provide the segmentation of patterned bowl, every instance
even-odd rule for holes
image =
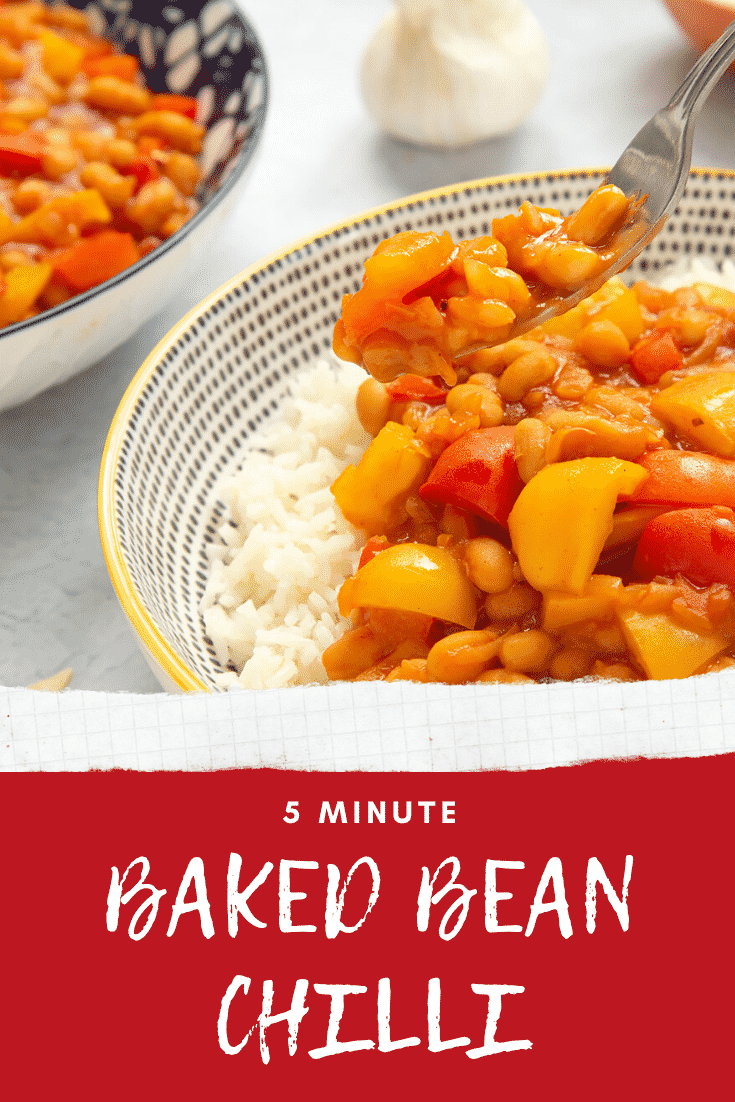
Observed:
[[[221,222],[226,218],[245,179],[262,131],[267,101],[267,78],[263,51],[249,23],[231,0],[186,0],[172,4],[162,0],[68,0],[73,6],[85,9],[93,30],[139,58],[147,83],[154,91],[183,93],[198,98],[198,116],[208,129],[202,152],[204,178],[198,196],[202,205],[196,215],[157,249],[109,281],[35,317],[0,330],[0,410],[14,406],[84,370],[122,343],[159,310],[184,284],[187,273],[202,260]]]
[[[132,381],[113,420],[101,466],[99,516],[104,553],[116,592],[154,673],[166,691],[215,690],[218,664],[198,611],[207,578],[206,543],[213,540],[222,510],[213,491],[219,479],[236,471],[250,436],[277,412],[295,373],[328,350],[343,295],[359,288],[363,263],[380,240],[400,231],[425,227],[450,232],[455,239],[489,233],[492,218],[515,210],[524,200],[570,213],[604,177],[604,169],[496,178],[448,187],[400,200],[324,231],[254,265],[222,287],[186,316],[153,351]],[[635,278],[688,255],[721,261],[735,254],[735,172],[693,170],[678,211],[629,271]]]

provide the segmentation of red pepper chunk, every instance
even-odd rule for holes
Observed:
[[[138,74],[139,68],[138,60],[134,55],[112,53],[102,57],[90,57],[88,53],[82,64],[83,71],[90,77],[105,76],[113,76],[128,82],[133,82]]]
[[[158,94],[153,96],[151,101],[150,110],[161,111],[169,111],[181,114],[193,120],[195,120],[197,108],[197,99],[177,94]]]
[[[112,230],[104,230],[89,237],[83,238],[70,248],[56,255],[52,261],[53,269],[75,293],[85,291],[106,281],[136,262],[140,257],[140,253],[134,240],[130,234]]]
[[[658,575],[671,578],[681,575],[696,586],[708,586],[719,582],[735,589],[735,512],[724,507],[675,510],[656,517],[649,522],[640,539],[633,565],[634,572],[645,581]]]
[[[433,504],[448,504],[506,527],[509,514],[523,486],[515,464],[514,447],[514,429],[511,425],[469,431],[447,447],[437,461],[428,479],[418,490],[422,499]]]
[[[28,131],[17,135],[4,134],[0,135],[0,172],[9,174],[13,172],[32,173],[41,171],[43,157],[48,151],[50,147],[48,142],[42,134],[34,131]]]
[[[133,175],[136,179],[136,193],[143,186],[153,180],[159,179],[161,175],[155,163],[150,155],[145,153],[139,153],[137,157],[128,165],[121,169],[121,173],[125,175]]]
[[[447,388],[439,385],[429,378],[411,374],[405,374],[385,386],[393,402],[418,401],[433,405],[438,405],[444,403],[448,392]]]
[[[649,472],[649,476],[628,500],[643,504],[702,505],[722,505],[735,509],[735,461],[701,452],[666,449],[646,453],[637,459],[637,463]]]
[[[358,569],[360,569],[375,557],[381,551],[385,550],[389,545],[387,538],[383,535],[370,537],[361,552],[358,564]]]
[[[637,343],[631,351],[631,365],[638,376],[646,383],[656,383],[666,371],[676,370],[682,366],[683,358],[669,331],[661,331],[645,338]]]

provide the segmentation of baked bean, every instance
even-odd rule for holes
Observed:
[[[622,415],[637,420],[644,420],[647,416],[647,406],[632,396],[621,388],[605,386],[596,386],[587,391],[584,402],[584,406],[595,406],[605,409],[615,417]]]
[[[66,93],[62,87],[43,70],[39,70],[27,78],[27,84],[36,91],[46,100],[49,105],[56,105],[62,102],[66,97]]]
[[[451,535],[454,541],[458,543],[472,538],[476,530],[474,519],[468,514],[452,505],[445,505],[440,518],[439,527],[441,532]]]
[[[405,680],[417,682],[429,682],[432,680],[427,673],[427,663],[426,659],[417,658],[415,659],[405,659],[386,676],[387,681]]]
[[[593,677],[608,680],[625,682],[638,680],[638,676],[632,668],[624,663],[606,663],[596,660],[590,672]]]
[[[597,651],[604,655],[621,655],[625,653],[626,647],[625,641],[621,631],[617,626],[613,624],[599,626],[594,632],[592,640]]]
[[[630,345],[624,333],[616,324],[608,320],[591,322],[583,328],[576,339],[575,346],[581,353],[595,365],[604,368],[612,368],[619,367],[629,359],[630,353]]]
[[[359,386],[356,398],[356,408],[358,417],[364,429],[375,437],[388,421],[391,408],[391,398],[384,384],[369,375]]]
[[[370,626],[364,625],[347,632],[326,648],[322,656],[323,664],[330,680],[343,680],[354,679],[361,673],[375,665],[383,656],[385,649],[381,640],[377,639]]]
[[[113,166],[101,161],[91,161],[81,171],[79,175],[81,181],[86,187],[95,188],[112,209],[122,208],[132,196],[136,183],[135,177],[121,175]]]
[[[564,400],[581,400],[593,385],[594,380],[590,371],[570,357],[562,366],[553,382],[552,389],[555,395]],[[527,395],[524,403],[525,405],[529,396]]]
[[[103,159],[105,149],[108,139],[100,132],[91,131],[82,129],[75,131],[72,135],[72,143],[82,154],[87,161],[98,161]]]
[[[547,348],[538,341],[522,338],[517,338],[485,349],[466,357],[467,362],[471,365],[474,371],[496,375],[500,375],[509,365],[522,356],[528,353],[535,353],[541,348]]]
[[[479,589],[486,593],[499,593],[508,590],[513,582],[513,556],[500,542],[487,537],[479,537],[469,541],[465,547],[464,560],[469,578]]]
[[[164,173],[176,186],[182,195],[189,197],[194,194],[200,175],[199,167],[193,157],[188,154],[174,150],[168,157],[163,168]]]
[[[494,375],[486,372],[477,372],[469,374],[465,382],[470,385],[484,387],[494,392],[497,392],[497,380]]]
[[[551,436],[551,431],[547,425],[535,418],[525,418],[516,425],[514,435],[514,442],[515,460],[520,477],[526,483],[545,466],[546,460],[545,455],[548,442]]]
[[[164,239],[170,237],[185,225],[191,216],[189,211],[175,211],[166,218],[161,227],[160,231],[161,235]]]
[[[558,651],[553,657],[549,665],[549,674],[553,679],[568,681],[585,676],[589,671],[592,665],[592,658],[588,652],[579,648],[569,647]]]
[[[134,116],[139,115],[146,111],[151,101],[151,95],[147,90],[132,83],[113,76],[98,76],[91,79],[84,97],[87,103],[103,110]]]
[[[541,343],[532,349],[525,352],[512,361],[499,378],[497,386],[499,395],[507,401],[512,402],[519,401],[531,388],[548,381],[555,374],[558,365],[554,356]]]
[[[504,638],[500,646],[499,657],[504,667],[514,672],[527,673],[540,673],[546,668],[554,652],[556,645],[550,636],[538,629],[529,630],[512,634]]]
[[[438,641],[430,650],[426,660],[426,672],[430,680],[456,684],[475,680],[497,656],[501,643],[501,638],[494,631],[464,631],[451,634]]]
[[[467,258],[464,263],[464,270],[470,292],[484,298],[496,299],[506,303],[517,314],[530,303],[531,294],[523,278],[516,272],[506,267],[492,267],[477,258]]]
[[[552,431],[552,435],[547,445],[546,454],[547,464],[587,456],[615,456],[622,459],[635,460],[658,439],[657,432],[650,425],[632,418],[605,416],[581,410],[551,410],[540,415]]]
[[[546,395],[543,389],[537,388],[529,391],[523,396],[522,403],[525,409],[530,413],[543,407],[546,401]]]
[[[19,96],[2,105],[2,112],[4,116],[17,119],[26,123],[32,122],[45,117],[48,112],[48,105],[43,99]]]
[[[107,140],[103,148],[104,159],[119,170],[120,169],[129,167],[136,159],[138,155],[138,151],[134,143],[130,140],[119,138]]]
[[[541,595],[530,586],[524,583],[515,583],[502,593],[488,595],[485,601],[484,608],[487,615],[491,620],[508,621],[520,619],[538,607],[541,602]]]
[[[182,114],[166,111],[146,111],[134,120],[134,128],[137,134],[154,135],[162,138],[177,150],[189,154],[197,154],[201,149],[204,129]]]
[[[54,181],[60,180],[65,175],[74,171],[78,162],[78,156],[75,150],[66,145],[58,144],[42,157],[41,164],[43,173],[49,180]]]
[[[501,668],[487,670],[476,679],[477,683],[516,684],[533,683],[533,679],[521,673]]]
[[[141,228],[144,232],[149,233],[159,229],[176,205],[177,193],[175,188],[171,181],[163,178],[146,183],[134,198],[128,202],[126,209],[128,217]]]
[[[35,262],[25,253],[18,249],[11,248],[0,251],[0,268],[4,271],[8,271],[15,267],[31,265]]]
[[[51,190],[49,184],[41,180],[33,179],[27,179],[18,185],[12,199],[16,211],[21,214],[27,214],[37,209],[50,198]]]
[[[582,285],[598,273],[604,263],[598,254],[582,243],[572,242],[561,245],[551,242],[538,247],[538,252],[533,261],[533,268],[538,277],[553,289],[564,290]]]
[[[483,385],[474,385],[468,382],[454,387],[447,393],[446,406],[450,413],[465,412],[474,413],[479,416],[480,427],[495,427],[502,424],[504,413],[502,403],[494,391]]]
[[[617,227],[628,209],[628,201],[624,193],[610,184],[597,189],[590,195],[581,208],[566,220],[566,233],[569,238],[589,246],[598,245]]]

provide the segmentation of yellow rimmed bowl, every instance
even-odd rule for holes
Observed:
[[[326,230],[248,268],[202,302],[173,328],[139,369],[116,412],[105,447],[99,486],[99,518],[103,548],[114,588],[154,674],[168,692],[216,690],[216,675],[222,672],[198,611],[207,581],[207,543],[214,541],[224,511],[215,494],[218,481],[235,472],[253,435],[277,415],[295,374],[328,350],[343,295],[359,289],[364,261],[382,239],[409,229],[448,230],[456,240],[490,233],[493,218],[512,212],[525,200],[570,214],[605,177],[604,168],[500,177],[467,183],[408,197]],[[735,171],[694,169],[676,214],[629,270],[634,279],[652,275],[667,264],[691,256],[719,263],[735,255]]]

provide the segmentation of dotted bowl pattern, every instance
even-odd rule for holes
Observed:
[[[210,0],[205,4],[185,0],[168,3],[151,0],[69,0],[73,7],[84,10],[93,32],[115,43],[119,48],[138,57],[147,84],[154,92],[173,92],[198,98],[197,121],[208,128],[201,155],[203,178],[197,196],[202,202],[213,195],[237,165],[243,169],[259,138],[267,101],[267,78],[262,48],[246,19],[231,0]]]
[[[214,495],[217,482],[238,467],[252,434],[279,410],[293,374],[329,349],[343,294],[359,289],[364,263],[379,241],[401,231],[423,228],[450,232],[456,240],[490,233],[493,218],[515,210],[523,200],[571,213],[603,178],[602,170],[504,178],[471,183],[412,197],[326,232],[246,271],[204,302],[195,314],[177,327],[139,371],[112,425],[103,474],[111,486],[109,515],[100,515],[110,573],[128,616],[164,668],[181,688],[215,688],[214,674],[220,670],[198,612],[207,576],[206,543],[213,540],[222,510]],[[678,212],[629,271],[635,278],[688,254],[705,255],[717,262],[731,255],[735,246],[735,173],[694,170]]]

